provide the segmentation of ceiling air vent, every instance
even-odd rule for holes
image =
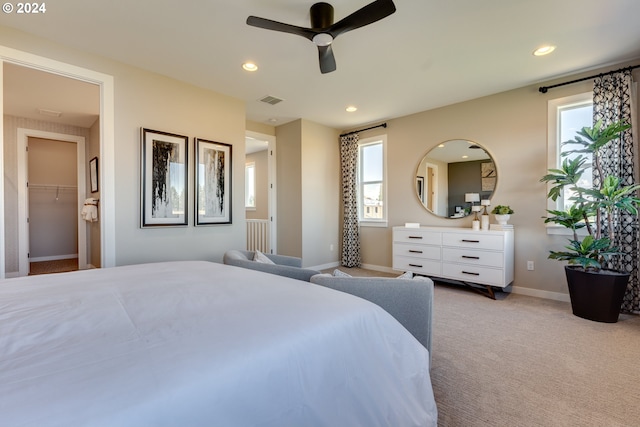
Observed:
[[[267,95],[260,99],[259,101],[272,105],[275,105],[283,101],[284,100],[273,96]]]

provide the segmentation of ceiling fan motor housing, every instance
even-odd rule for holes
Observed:
[[[333,24],[334,18],[334,10],[333,6],[327,3],[323,2],[319,2],[312,5],[310,9],[310,20],[311,28],[316,29],[324,29],[329,27]]]

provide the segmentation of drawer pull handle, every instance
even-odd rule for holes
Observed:
[[[421,254],[424,252],[421,250],[409,250],[410,253],[416,253]]]
[[[464,274],[478,276],[481,274],[479,273],[471,272],[463,271],[461,272]]]
[[[421,265],[413,264],[409,264],[410,267],[415,267],[420,268],[424,267]]]
[[[481,258],[478,256],[472,256],[462,255],[462,258],[469,259],[473,259],[478,260]]]
[[[478,240],[462,239],[462,242],[471,243],[480,243],[480,241]]]
[[[423,239],[423,236],[408,236],[409,239]]]

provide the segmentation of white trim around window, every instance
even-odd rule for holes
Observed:
[[[560,164],[561,138],[561,131],[560,114],[563,109],[575,107],[585,106],[593,103],[593,93],[591,91],[583,93],[551,100],[548,101],[548,151],[547,168],[550,169],[558,168]],[[552,223],[546,225],[547,234],[570,235],[572,234],[571,230],[561,226]],[[564,209],[563,202],[559,200],[555,202],[551,199],[547,199],[547,210],[557,210]],[[548,182],[547,191],[551,188],[552,184]]]
[[[388,227],[388,221],[387,180],[387,160],[386,156],[387,148],[387,135],[380,135],[359,140],[358,145],[358,207],[359,225],[362,227]],[[381,217],[378,219],[369,218],[363,219],[365,206],[364,205],[364,200],[362,196],[362,169],[361,165],[362,157],[361,148],[368,146],[377,144],[381,144],[382,148],[382,178],[381,182],[382,188],[382,206],[369,206],[369,209],[381,209]]]

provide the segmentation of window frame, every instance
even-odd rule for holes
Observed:
[[[255,162],[246,162],[245,165],[245,194],[244,198],[245,210],[250,211],[256,211],[256,171]],[[251,167],[253,170],[253,178],[254,200],[253,205],[249,205],[248,202],[249,184],[248,171]]]
[[[548,147],[547,156],[547,169],[558,169],[561,163],[561,142],[560,115],[561,110],[571,107],[577,107],[583,105],[593,104],[593,92],[589,91],[569,96],[553,99],[548,101],[548,136],[547,143]],[[547,222],[546,227],[547,234],[572,235],[572,231],[560,225]],[[564,200],[559,199],[555,201],[547,198],[547,210],[564,210]],[[548,182],[545,195],[548,193],[553,184]],[[581,229],[577,233],[582,234],[587,233]]]
[[[357,184],[358,210],[358,222],[361,227],[388,227],[388,216],[387,183],[388,179],[387,168],[387,134],[372,137],[364,138],[358,141]],[[362,160],[361,149],[366,146],[370,146],[376,144],[382,144],[382,198],[383,202],[382,207],[382,218],[379,219],[363,218],[364,208],[364,201],[362,191],[363,182],[362,181]]]

